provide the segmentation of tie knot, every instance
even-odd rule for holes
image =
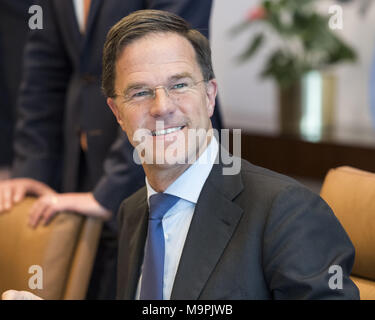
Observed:
[[[170,194],[162,193],[156,193],[149,198],[150,208],[150,214],[149,219],[154,220],[161,220],[165,214],[180,198],[176,196]]]

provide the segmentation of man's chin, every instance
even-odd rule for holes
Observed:
[[[150,164],[154,166],[156,166],[160,168],[166,168],[171,167],[184,165],[188,164],[188,160],[186,155],[184,154],[178,157],[174,155],[169,154],[165,152],[165,153],[162,154],[158,154],[154,155],[152,159]]]

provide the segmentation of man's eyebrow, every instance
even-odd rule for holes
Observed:
[[[182,73],[176,74],[168,78],[169,81],[174,80],[178,80],[184,78],[193,78],[191,74],[188,72],[184,72]]]
[[[147,84],[143,82],[134,82],[136,83],[132,83],[127,86],[126,87],[123,91],[123,94],[126,95],[129,91],[133,89],[137,89],[147,87]]]

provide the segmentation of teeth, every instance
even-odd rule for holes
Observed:
[[[184,126],[180,126],[180,127],[169,128],[164,130],[154,131],[152,133],[153,136],[156,136],[168,134],[174,132],[181,130]]]

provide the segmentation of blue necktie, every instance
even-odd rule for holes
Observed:
[[[162,219],[164,215],[179,199],[179,197],[163,193],[158,193],[153,195],[149,199],[150,207],[150,211],[148,225],[148,235],[145,250],[145,254],[143,266],[142,275],[140,299],[143,300],[162,300],[163,298],[164,259],[165,255],[164,233],[162,223]]]

